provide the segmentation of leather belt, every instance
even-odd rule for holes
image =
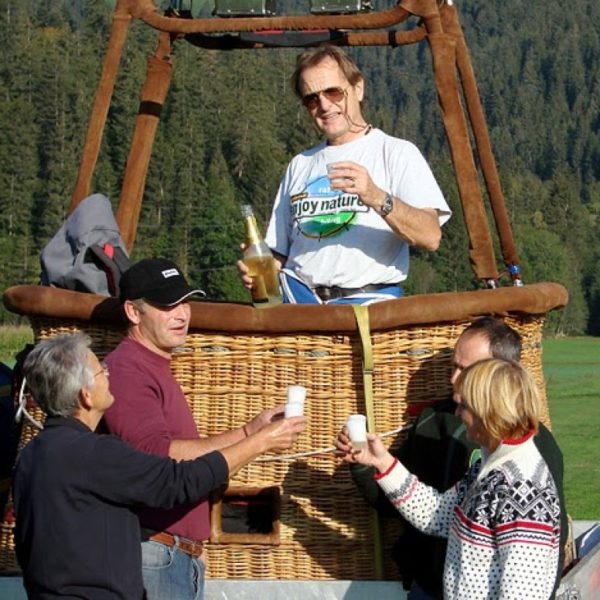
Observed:
[[[169,547],[175,547],[187,554],[194,557],[199,557],[202,555],[204,548],[204,542],[200,541],[193,541],[178,536],[176,537],[166,532],[159,532],[152,535],[147,540],[160,543]]]
[[[386,284],[372,284],[357,288],[346,288],[334,286],[330,287],[322,286],[317,286],[313,291],[324,301],[345,297],[355,294],[376,291],[385,288],[396,286],[398,284],[392,283],[388,283]]]

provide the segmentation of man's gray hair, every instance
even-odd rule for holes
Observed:
[[[82,333],[77,333],[58,336],[40,343],[28,354],[23,367],[23,372],[26,379],[27,386],[35,402],[50,416],[68,416],[74,414],[80,406],[79,399],[80,390],[84,387],[92,389],[94,385],[94,376],[88,365],[88,352],[91,342],[90,337]]]

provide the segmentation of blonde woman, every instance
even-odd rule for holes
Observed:
[[[449,538],[444,569],[444,594],[446,598],[492,599],[546,599],[552,596],[559,553],[559,504],[556,486],[547,466],[533,442],[539,421],[541,405],[539,393],[533,380],[516,362],[490,359],[475,364],[462,372],[455,384],[456,412],[465,426],[469,438],[481,446],[481,457],[469,470],[463,479],[443,494],[423,484],[389,453],[377,436],[369,434],[368,449],[353,451],[344,428],[338,437],[337,446],[344,454],[344,460],[374,466],[378,472],[376,478],[383,491],[401,514],[416,527],[426,533]]]

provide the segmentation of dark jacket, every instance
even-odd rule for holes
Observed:
[[[445,491],[462,478],[471,462],[478,457],[478,448],[466,438],[465,429],[460,419],[454,415],[456,406],[451,398],[423,409],[397,454],[398,459],[423,482],[441,491]],[[443,598],[442,582],[447,542],[446,538],[438,538],[424,534],[403,521],[403,532],[394,545],[393,556],[407,590],[414,581],[432,597]],[[552,435],[541,423],[534,440],[537,447],[553,475],[558,492],[561,508],[561,546],[557,587],[564,558],[564,547],[568,529],[567,514],[565,508],[563,486],[563,456]],[[373,478],[374,469],[358,465],[351,465],[351,474],[360,493],[383,516],[398,518],[399,514],[387,499]]]
[[[24,583],[30,598],[36,598],[139,599],[144,595],[141,571],[141,554],[139,522],[131,507],[141,504],[160,507],[195,501],[226,481],[228,476],[227,464],[221,452],[213,452],[193,461],[181,462],[142,453],[113,436],[95,434],[82,422],[73,418],[48,418],[44,430],[21,451],[14,478],[14,500],[16,515],[15,541],[18,561],[23,571]]]

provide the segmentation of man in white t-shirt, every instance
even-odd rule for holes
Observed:
[[[278,191],[265,240],[280,264],[284,301],[302,303],[363,303],[401,296],[400,284],[407,278],[409,263],[409,245],[435,251],[441,241],[441,226],[449,219],[451,212],[424,157],[412,143],[390,136],[368,124],[362,114],[364,79],[356,64],[337,46],[321,46],[300,54],[292,82],[294,89],[325,139],[322,143],[294,157],[288,166]],[[253,287],[246,266],[240,261],[238,265],[246,288]]]

